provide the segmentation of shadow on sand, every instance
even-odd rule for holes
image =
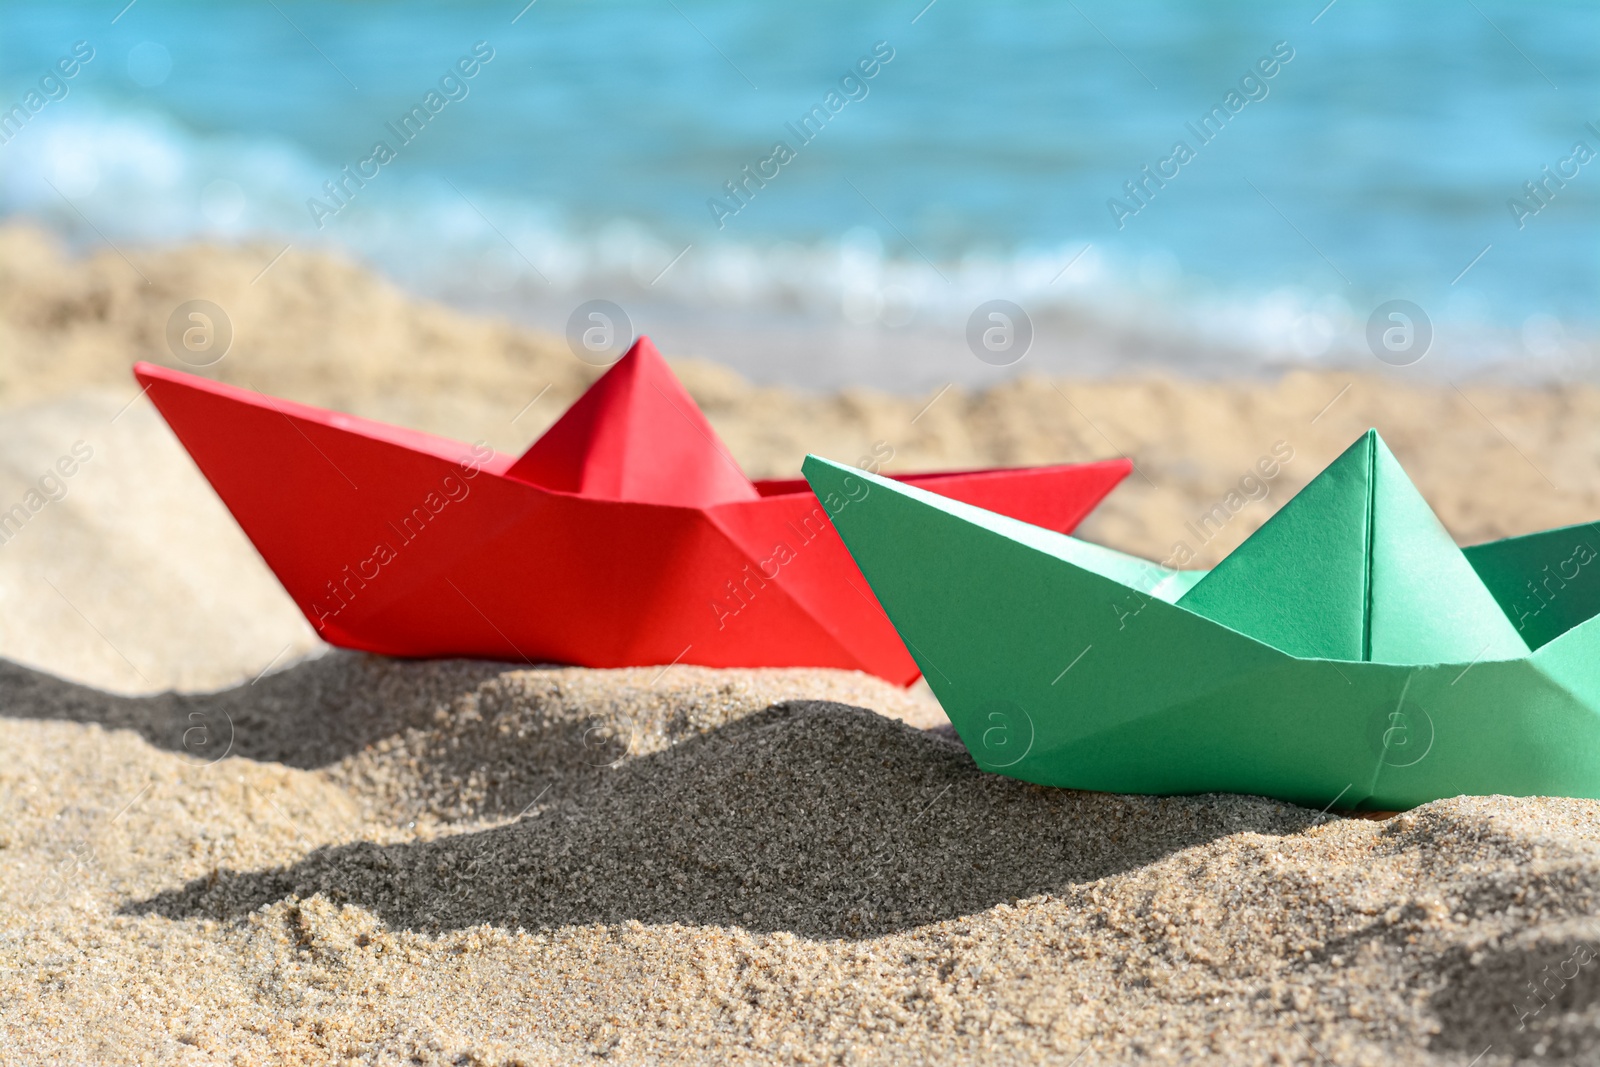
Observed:
[[[211,693],[165,693],[133,697],[99,691],[0,659],[0,717],[81,722],[134,731],[154,746],[208,761],[231,755],[307,769],[331,765],[379,740],[428,721],[437,707],[518,665],[459,660],[422,662],[400,672],[384,657],[335,650],[297,663],[250,683]]]
[[[958,740],[842,704],[802,701],[773,705],[702,732],[683,728],[657,750],[596,767],[568,735],[582,720],[583,708],[545,708],[538,693],[517,685],[485,686],[515,666],[467,661],[408,663],[337,651],[217,694],[110,695],[0,660],[0,716],[85,722],[134,731],[158,747],[204,759],[229,754],[306,769],[322,768],[405,732],[435,738],[441,709],[475,698],[470,726],[492,744],[464,744],[462,731],[405,750],[409,773],[441,790],[460,777],[542,779],[553,786],[535,814],[496,828],[401,844],[360,843],[319,849],[291,867],[254,871],[224,871],[125,906],[124,913],[233,920],[278,900],[322,895],[372,911],[392,928],[435,932],[484,924],[527,929],[630,921],[734,926],[820,938],[866,938],[985,910],[997,904],[1053,893],[1147,864],[1178,850],[1242,831],[1288,835],[1319,820],[1315,812],[1269,800],[1232,796],[1161,798],[1087,793],[1040,787],[979,771]],[[474,811],[477,818],[516,817],[528,798],[488,790]],[[499,737],[496,700],[519,705],[516,736]]]
[[[225,871],[126,906],[125,913],[235,920],[272,901],[318,894],[372,911],[391,927],[432,932],[485,924],[524,929],[629,921],[738,926],[757,932],[786,931],[813,938],[862,938],[977,912],[1004,902],[1058,891],[1142,865],[1177,850],[1240,831],[1290,834],[1319,819],[1317,813],[1268,800],[1228,796],[1177,798],[1129,797],[1044,788],[981,772],[958,742],[843,704],[795,702],[771,707],[659,751],[622,762],[548,810],[497,828],[427,841],[383,846],[367,843],[321,849],[291,867],[249,872]]]

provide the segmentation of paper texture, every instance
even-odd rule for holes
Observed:
[[[305,616],[331,644],[399,656],[460,656],[611,667],[682,663],[719,667],[825,667],[862,670],[905,685],[918,671],[834,532],[826,512],[802,481],[751,482],[743,473],[649,341],[643,338],[520,458],[279,399],[143,363],[134,368],[150,397]],[[908,481],[1059,529],[1070,529],[1128,473],[1126,460],[1084,465],[909,476]]]
[[[1375,432],[1358,441],[1223,563],[1187,588],[1156,565],[811,456],[804,470],[820,497],[856,482],[860,499],[834,516],[836,527],[980,767],[1038,783],[1107,791],[1170,794],[1222,791],[1264,794],[1318,807],[1397,809],[1460,793],[1600,797],[1600,566],[1595,563],[1600,534],[1578,527],[1457,550]]]

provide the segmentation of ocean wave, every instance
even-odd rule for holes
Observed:
[[[860,226],[808,241],[693,235],[645,219],[621,218],[583,227],[553,204],[513,198],[425,170],[384,172],[319,230],[306,203],[320,195],[334,170],[289,141],[198,133],[155,111],[128,111],[93,99],[74,99],[74,108],[27,129],[0,153],[0,213],[41,223],[79,246],[109,241],[147,246],[194,240],[271,239],[300,247],[337,249],[369,264],[420,294],[472,306],[539,309],[532,317],[557,329],[560,308],[597,296],[645,305],[674,305],[678,316],[738,314],[742,322],[805,323],[816,329],[960,333],[976,306],[998,298],[1023,306],[1040,331],[1129,339],[1178,365],[1198,349],[1212,349],[1255,364],[1342,362],[1365,356],[1367,310],[1338,293],[1290,283],[1262,291],[1230,289],[1186,271],[1173,254],[1159,250],[1136,254],[1082,237],[1000,255],[980,249],[929,261],[898,237]],[[1450,337],[1454,356],[1471,363],[1515,353],[1562,357],[1571,346],[1555,320],[1496,326],[1468,289],[1435,312],[1440,337]]]

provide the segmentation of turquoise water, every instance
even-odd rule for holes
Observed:
[[[1017,300],[1038,323],[1041,359],[1071,361],[1074,345],[1146,360],[1338,360],[1363,353],[1366,317],[1379,302],[1402,297],[1427,309],[1451,360],[1554,359],[1594,332],[1600,167],[1575,159],[1575,141],[1600,152],[1600,9],[1583,4],[1369,3],[993,2],[763,4],[681,0],[600,3],[195,2],[67,3],[0,5],[0,106],[45,100],[0,147],[0,213],[37,218],[83,246],[212,235],[344,248],[419,291],[560,327],[576,302],[603,295],[631,309],[634,325],[775,379],[917,384],[956,374],[922,352],[957,350],[969,310],[995,296]],[[95,53],[72,77],[39,86],[78,40]]]

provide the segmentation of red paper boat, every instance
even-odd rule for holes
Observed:
[[[305,616],[333,645],[405,657],[468,657],[609,667],[686,663],[717,667],[823,667],[861,670],[907,685],[919,672],[803,479],[750,482],[647,338],[643,338],[520,457],[275,398],[143,362],[134,368],[150,397]],[[1129,472],[1128,461],[906,476],[906,482],[1041,526],[1068,532]]]

